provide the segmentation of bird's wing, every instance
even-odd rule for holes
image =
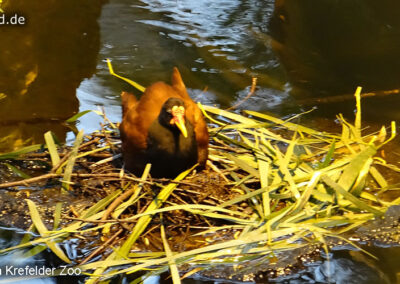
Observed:
[[[208,157],[208,152],[209,136],[206,122],[202,113],[198,106],[190,99],[190,102],[186,101],[186,103],[188,106],[187,117],[194,127],[194,130],[197,144],[198,160],[200,167],[204,167]]]
[[[162,105],[168,98],[172,88],[163,82],[157,82],[147,88],[138,102],[136,99],[131,99],[132,95],[124,93],[122,98],[123,110],[123,120],[121,124],[121,137],[123,137],[125,141],[130,141],[125,144],[134,149],[143,150],[147,149],[147,139],[150,126],[157,118],[161,110]]]
[[[129,110],[136,106],[138,102],[134,95],[131,93],[126,92],[122,92],[121,94],[122,106],[122,117],[124,117]]]
[[[143,119],[139,116],[141,116],[140,109],[138,108],[140,100],[139,102],[133,94],[126,92],[122,92],[121,96],[122,100],[122,111],[123,117],[122,121],[120,125],[120,133],[123,144],[124,151],[136,151],[147,147],[146,141],[147,137],[143,129]]]

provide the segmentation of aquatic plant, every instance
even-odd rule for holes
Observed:
[[[141,178],[137,178],[115,166],[111,161],[119,158],[117,125],[111,124],[84,138],[83,132],[78,132],[73,147],[58,146],[50,133],[45,134],[45,146],[33,146],[11,153],[0,155],[0,160],[27,159],[39,149],[49,161],[51,170],[43,175],[14,182],[0,184],[0,188],[13,188],[51,179],[60,182],[60,192],[80,190],[88,194],[99,194],[85,188],[89,180],[105,180],[102,199],[80,212],[64,211],[66,204],[59,203],[55,206],[53,230],[49,230],[39,213],[39,205],[27,199],[33,227],[41,235],[32,239],[25,238],[20,245],[1,250],[1,253],[19,249],[28,250],[26,256],[35,255],[47,247],[66,263],[72,262],[58,245],[71,237],[86,239],[88,234],[95,233],[99,245],[83,259],[75,260],[73,264],[87,275],[86,283],[93,283],[123,274],[142,273],[134,283],[142,281],[148,277],[170,271],[174,283],[179,283],[181,279],[217,266],[226,265],[234,268],[235,274],[246,273],[249,269],[246,263],[275,263],[280,253],[310,246],[319,247],[328,252],[330,239],[336,239],[360,249],[357,245],[346,238],[345,234],[376,218],[381,218],[390,206],[400,204],[400,198],[389,201],[380,198],[384,192],[391,189],[380,169],[400,170],[376,155],[378,150],[395,137],[395,122],[391,124],[389,138],[385,126],[377,133],[362,135],[360,88],[355,93],[357,109],[354,125],[347,121],[342,115],[337,115],[343,131],[337,134],[323,132],[258,112],[246,111],[241,114],[198,104],[208,120],[211,139],[208,169],[201,177],[218,177],[218,182],[212,185],[222,187],[226,195],[213,195],[209,180],[195,179],[200,175],[192,175],[194,167],[182,173],[173,180],[150,178],[151,166],[147,166]],[[174,240],[178,239],[171,219],[183,218],[178,226],[188,228],[182,239],[196,237],[200,240],[197,246],[179,249]],[[152,241],[162,244],[163,250],[148,251],[150,232],[159,232],[152,236]],[[201,188],[207,190],[205,198],[196,198],[189,196],[199,194]],[[72,118],[70,122],[78,120],[82,113]],[[104,166],[101,171],[92,170]]]

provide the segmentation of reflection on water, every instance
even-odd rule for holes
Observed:
[[[0,26],[1,47],[0,60],[0,97],[5,96],[0,102],[0,151],[8,147],[41,141],[44,131],[53,130],[63,141],[67,130],[60,122],[78,111],[103,106],[111,120],[120,121],[120,90],[133,90],[129,85],[111,76],[106,68],[105,59],[110,57],[117,72],[146,86],[157,80],[168,80],[173,66],[178,66],[193,98],[204,103],[227,107],[238,102],[248,94],[253,75],[259,79],[255,94],[240,107],[286,115],[318,104],[313,98],[352,93],[357,85],[362,85],[365,91],[399,89],[400,51],[400,3],[394,0],[375,1],[371,0],[338,1],[248,0],[195,1],[189,0],[111,0],[106,3],[92,0],[83,4],[78,1],[5,1],[2,7],[9,12],[15,11],[25,16],[28,24],[18,27]],[[389,120],[399,117],[395,107],[399,102],[396,96],[364,99],[364,113],[368,120]],[[338,104],[320,105],[317,115],[331,118],[340,111],[351,115],[354,105],[352,98]],[[93,114],[82,118],[79,127],[89,131],[97,130],[100,119]]]
[[[258,30],[251,22],[240,16],[241,1],[161,1],[137,1],[117,0],[105,6],[101,20],[103,47],[101,51],[101,56],[113,58],[113,65],[123,73],[146,85],[156,80],[167,80],[173,66],[177,64],[190,88],[202,90],[205,86],[209,86],[209,94],[201,100],[208,101],[214,101],[226,106],[230,104],[238,91],[242,90],[251,84],[251,75],[265,75],[258,79],[261,86],[281,89],[286,80],[281,80],[282,74],[279,65],[272,62],[277,61],[270,48],[266,48],[255,35]],[[248,6],[248,14],[257,11],[262,14],[272,14],[272,5],[257,6]],[[255,61],[254,67],[250,60]],[[120,17],[115,21],[115,17]]]
[[[9,148],[21,146],[29,137],[31,144],[42,140],[42,136],[45,131],[52,130],[63,140],[66,130],[60,122],[71,116],[78,111],[79,104],[76,95],[76,90],[83,78],[89,78],[95,71],[99,46],[99,28],[97,22],[101,9],[101,1],[86,1],[84,5],[79,1],[31,1],[13,0],[4,2],[3,9],[9,13],[17,13],[26,17],[26,24],[21,26],[0,26],[1,49],[0,58],[0,92],[6,97],[0,101],[0,134],[1,139],[0,151]]]
[[[270,22],[271,33],[274,39],[272,44],[287,72],[291,84],[293,88],[292,93],[300,103],[306,97],[312,97],[316,98],[336,95],[352,94],[357,86],[363,86],[365,92],[382,91],[400,88],[400,2],[395,0],[385,0],[381,1],[367,0],[311,1],[281,0],[276,2],[276,8]],[[363,110],[366,118],[370,121],[382,120],[384,122],[399,118],[397,107],[400,101],[397,95],[386,97],[380,97],[365,99]],[[329,104],[321,107],[320,116],[344,111],[351,115],[354,103],[351,95],[346,100],[336,104]]]
[[[80,272],[78,268],[72,268],[79,253],[89,253],[85,248],[77,249],[77,239],[71,239],[59,245],[65,252],[72,263],[68,266],[63,262],[48,249],[41,250],[39,245],[35,247],[36,251],[33,257],[28,257],[32,252],[30,247],[23,249],[6,252],[0,255],[0,284],[7,283],[38,284],[45,284],[56,283],[60,284],[83,283],[84,276],[79,276]],[[26,237],[33,233],[14,228],[8,228],[0,227],[0,250],[19,245]]]
[[[258,87],[254,96],[242,106],[258,110],[273,110],[279,113],[289,112],[282,104],[288,98],[285,75],[269,45],[269,37],[261,30],[267,26],[267,21],[273,10],[273,1],[243,1],[235,0],[215,1],[211,0],[197,1],[180,0],[150,1],[113,0],[104,6],[99,20],[101,35],[101,46],[96,74],[83,82],[78,90],[81,110],[93,108],[93,104],[104,105],[108,116],[115,121],[120,121],[120,104],[119,95],[122,90],[135,91],[127,84],[109,75],[104,59],[111,58],[115,71],[124,76],[128,77],[145,86],[159,80],[168,81],[173,66],[178,66],[191,95],[195,100],[210,104],[214,103],[227,107],[242,99],[248,94],[253,75],[258,77]],[[89,117],[83,117],[79,126],[91,130],[97,128],[99,120],[93,115]]]
[[[21,275],[13,268],[20,268],[24,269],[27,267],[32,268],[39,267],[49,267],[49,262],[52,257],[47,256],[47,259],[44,259],[45,255],[40,255],[40,258],[26,258],[21,251],[17,251],[4,254],[0,256],[0,283],[11,283],[34,284],[39,284],[62,283],[62,281],[58,281],[54,278],[46,277],[35,277],[35,275]],[[0,228],[0,249],[11,247],[19,244],[23,236],[23,232],[16,230],[4,228]]]
[[[369,91],[376,90],[399,88],[400,64],[400,2],[395,0],[385,0],[377,2],[373,0],[333,1],[324,0],[316,2],[309,0],[299,2],[294,0],[277,1],[277,7],[271,24],[277,50],[290,78],[292,84],[296,87],[318,95],[323,94],[327,95],[348,93],[354,91],[354,86],[361,85]]]
[[[157,80],[168,81],[173,66],[179,66],[191,96],[197,101],[229,107],[248,95],[253,75],[258,78],[258,85],[254,95],[240,107],[284,115],[301,111],[303,107],[313,107],[313,98],[352,93],[357,85],[362,85],[366,91],[387,90],[400,88],[400,3],[396,0],[336,0],[303,1],[289,0],[201,0],[110,0],[106,3],[97,0],[83,1],[72,0],[41,1],[3,0],[3,9],[10,12],[16,11],[27,18],[27,24],[19,27],[0,26],[1,51],[0,56],[0,152],[28,143],[41,142],[44,131],[53,130],[62,141],[68,130],[61,122],[78,111],[103,106],[112,121],[120,121],[120,90],[134,91],[129,85],[109,75],[104,59],[111,58],[115,71],[145,86]],[[364,99],[363,104],[364,119],[371,121],[398,119],[397,107],[400,102],[395,96]],[[352,98],[337,104],[320,105],[316,115],[332,119],[336,113],[345,112],[350,118],[355,105]],[[82,117],[78,126],[88,131],[98,129],[100,119],[93,114]],[[391,261],[399,260],[396,254]],[[307,104],[302,103],[307,98]]]

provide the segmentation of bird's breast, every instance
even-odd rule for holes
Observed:
[[[159,168],[164,168],[169,167],[179,171],[189,168],[197,162],[197,144],[193,127],[189,121],[186,121],[186,126],[188,134],[186,138],[182,135],[178,129],[173,129],[162,126],[157,120],[152,123],[149,129],[147,140],[147,146],[146,153],[151,163],[153,164],[155,172]]]

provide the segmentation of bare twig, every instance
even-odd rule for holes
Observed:
[[[164,178],[154,179],[153,178],[153,182],[147,181],[140,178],[132,177],[134,176],[124,175],[122,178],[119,173],[106,173],[94,174],[74,173],[70,176],[74,177],[89,178],[114,178],[123,180],[123,179],[137,182],[141,182],[147,184],[154,185],[154,182],[167,182],[174,183],[196,187],[200,188],[202,186],[195,184],[191,183],[182,181],[177,181]],[[30,184],[33,184],[40,181],[53,178],[62,177],[64,174],[49,173],[43,175],[27,179],[12,182],[8,182],[0,184],[0,188],[5,188],[17,186],[26,186]]]
[[[71,155],[72,153],[72,151],[69,151],[68,153],[64,155],[56,165],[54,165],[50,172],[51,173],[55,173],[65,162]]]
[[[0,184],[0,188],[4,188],[16,186],[26,185],[30,184],[47,179],[53,178],[61,176],[62,175],[51,173],[47,174],[46,174],[36,177],[22,180],[13,182],[8,182]]]
[[[4,188],[17,186],[33,184],[40,181],[53,178],[62,177],[63,175],[64,174],[48,173],[50,174],[46,174],[39,176],[31,178],[18,181],[10,182],[8,182],[0,184],[0,188]],[[70,176],[75,177],[90,178],[111,177],[120,178],[118,173],[113,173],[91,174],[82,174],[74,173]],[[125,176],[122,178],[126,179],[139,182],[143,182],[149,184],[155,184],[147,181],[143,181],[142,179],[129,176]]]
[[[100,165],[106,163],[110,162],[119,158],[123,156],[122,155],[121,153],[114,155],[110,157],[109,155],[108,157],[97,162],[89,166],[91,167],[95,167]]]
[[[229,182],[231,181],[223,174],[221,170],[216,167],[211,161],[212,160],[208,160],[207,163],[208,166],[222,177],[224,181]]]
[[[250,91],[245,98],[240,101],[234,105],[226,109],[227,110],[233,110],[237,108],[239,106],[246,101],[254,94],[257,82],[257,78],[255,77],[252,78],[252,83]]]
[[[301,100],[298,101],[299,104],[303,106],[308,105],[322,104],[333,103],[341,102],[354,99],[354,94],[352,93],[350,94],[346,94],[327,97],[313,98]],[[364,93],[361,94],[361,98],[372,97],[379,97],[393,95],[397,95],[400,93],[400,89],[394,89],[390,90],[384,90],[372,92]]]
[[[129,197],[137,190],[136,186],[133,186],[133,187],[125,192],[112,202],[108,207],[106,211],[103,215],[101,219],[102,220],[107,220],[108,216],[115,210],[117,206],[123,202],[123,201]]]
[[[93,139],[87,142],[80,145],[79,149],[83,149],[92,144],[98,143],[100,140],[100,138],[97,138]]]
[[[202,188],[202,186],[197,184],[192,183],[183,181],[177,181],[164,178],[159,178],[157,179],[153,179],[153,181],[160,182],[167,182],[176,183],[182,185],[186,185],[199,188]]]
[[[70,156],[72,152],[71,150],[70,152],[69,152],[63,156],[63,158],[51,169],[50,173],[55,173],[60,167],[60,166],[64,164],[65,162]],[[100,141],[100,138],[96,138],[80,145],[79,150],[82,149],[83,149],[92,144],[97,143]]]
[[[109,239],[105,242],[99,247],[95,250],[85,259],[80,263],[81,265],[86,263],[92,259],[95,256],[99,253],[118,237],[118,235],[122,233],[123,231],[123,229],[120,229]]]
[[[120,219],[122,220],[115,219],[99,220],[81,219],[83,218],[65,216],[64,218],[68,220],[78,221],[88,223],[129,223],[137,221],[135,220],[126,220]],[[76,211],[75,213],[73,212],[74,215],[77,216]]]

